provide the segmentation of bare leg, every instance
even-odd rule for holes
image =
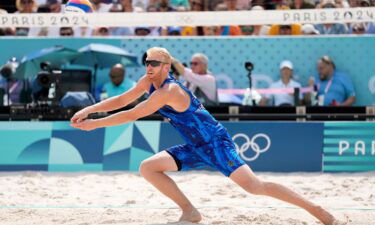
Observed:
[[[170,156],[167,152],[163,151],[145,160],[141,163],[140,170],[141,175],[149,182],[161,192],[176,203],[182,210],[182,215],[180,221],[198,222],[201,221],[202,217],[198,211],[181,191],[173,180],[163,172],[168,171],[177,171],[177,166],[172,156]]]
[[[247,165],[243,165],[233,172],[230,176],[231,179],[245,190],[250,193],[260,195],[265,195],[276,198],[283,201],[296,205],[306,210],[311,214],[321,221],[324,225],[331,225],[335,223],[335,218],[327,211],[321,207],[309,201],[300,195],[288,188],[279,184],[274,183],[270,182],[264,182],[259,180],[252,171]]]

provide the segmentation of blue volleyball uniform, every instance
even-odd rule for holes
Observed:
[[[166,150],[175,160],[179,170],[188,170],[208,166],[216,169],[223,173],[224,175],[229,176],[232,172],[245,163],[236,152],[234,144],[225,127],[220,123],[210,114],[193,94],[184,86],[170,75],[169,75],[162,84],[161,87],[168,83],[177,83],[181,88],[187,92],[190,97],[190,106],[185,112],[177,112],[171,106],[165,105],[157,111],[164,117],[168,119],[172,126],[176,128],[187,143],[186,144],[174,146]],[[150,93],[151,95],[156,89],[151,84]]]

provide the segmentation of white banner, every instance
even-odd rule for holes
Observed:
[[[243,11],[198,12],[143,13],[72,13],[20,14],[0,14],[0,27],[59,27],[63,26],[82,27],[120,27],[153,26],[200,26],[223,25],[245,25],[268,24],[279,24],[310,23],[314,24],[323,23],[340,23],[363,22],[375,22],[375,7],[367,7],[365,8],[349,8],[327,9],[289,10],[265,10]]]

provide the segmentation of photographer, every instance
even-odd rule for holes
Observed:
[[[31,102],[31,92],[29,82],[26,80],[21,80],[17,79],[14,75],[17,68],[18,64],[14,58],[2,66],[0,70],[1,77],[0,78],[0,85],[2,96],[0,102],[4,105],[20,104],[27,103]]]

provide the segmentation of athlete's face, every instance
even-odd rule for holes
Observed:
[[[168,73],[169,65],[169,64],[165,62],[165,60],[163,56],[157,53],[151,53],[147,56],[145,64],[147,76],[152,80],[160,79],[162,77],[162,73]]]

